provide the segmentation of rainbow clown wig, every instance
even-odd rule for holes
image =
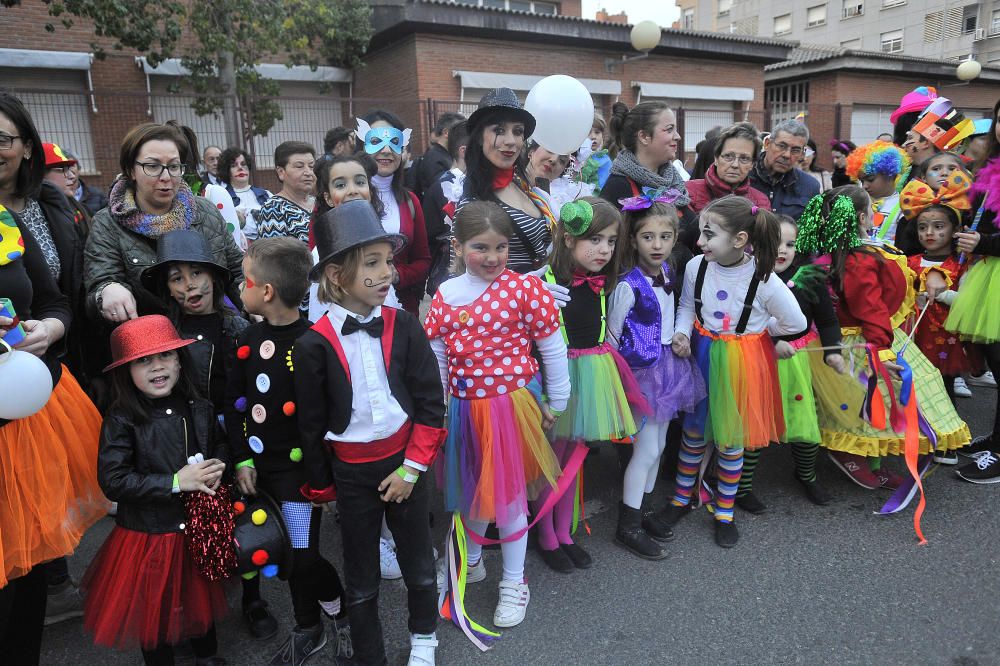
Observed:
[[[847,156],[846,171],[847,175],[858,181],[878,175],[883,175],[893,179],[898,192],[900,184],[904,182],[911,166],[911,161],[907,154],[893,143],[884,141],[878,141],[858,147]]]

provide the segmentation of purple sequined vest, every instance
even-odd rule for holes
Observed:
[[[622,279],[632,288],[635,298],[635,303],[626,317],[622,332],[619,352],[631,368],[643,368],[651,366],[659,357],[661,350],[661,313],[659,303],[652,287],[640,269],[636,267]],[[664,263],[663,268],[669,289],[672,278],[669,266]]]

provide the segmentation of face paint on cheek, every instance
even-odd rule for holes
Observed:
[[[246,277],[245,280],[245,288],[248,289],[254,288],[256,286],[254,282],[248,277]]]

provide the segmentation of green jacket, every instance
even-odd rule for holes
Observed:
[[[96,295],[109,283],[116,282],[128,288],[134,295],[139,315],[166,313],[166,303],[143,287],[140,281],[141,272],[156,262],[156,241],[132,232],[119,224],[107,207],[94,216],[84,251],[84,284],[88,311],[94,316],[99,316],[96,307]],[[228,267],[233,277],[233,283],[226,293],[238,308],[242,307],[236,287],[242,280],[242,254],[228,231],[221,215],[214,205],[202,197],[195,197],[197,211],[190,227],[206,236],[217,263]]]

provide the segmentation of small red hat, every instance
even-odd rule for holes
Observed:
[[[45,167],[51,169],[56,167],[76,165],[77,161],[68,157],[58,145],[53,143],[42,143],[45,159]]]
[[[175,328],[168,318],[162,315],[147,315],[122,323],[111,334],[110,343],[113,362],[104,368],[104,372],[146,356],[176,349],[192,344],[195,340],[185,340],[180,338]]]

